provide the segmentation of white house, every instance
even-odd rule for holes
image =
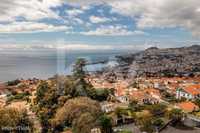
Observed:
[[[101,110],[106,113],[107,113],[111,112],[115,110],[115,106],[114,103],[108,102],[102,102],[101,104],[100,102]]]
[[[186,99],[191,100],[195,99],[200,98],[200,85],[190,85],[190,86],[179,88],[176,90],[176,97],[177,99],[186,98]]]
[[[122,103],[127,104],[129,103],[129,97],[125,95],[121,96],[118,96],[116,97],[118,101]]]

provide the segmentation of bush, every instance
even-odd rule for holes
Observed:
[[[29,98],[27,96],[31,95],[30,94],[26,92],[24,93],[19,93],[14,95],[10,95],[7,100],[7,102],[10,102],[14,100],[26,100]]]
[[[58,109],[56,112],[54,119],[52,119],[51,123],[53,128],[56,129],[58,128],[56,127],[61,127],[63,128],[69,125],[72,125],[72,130],[73,128],[74,133],[86,133],[90,132],[91,129],[97,126],[99,126],[98,119],[102,112],[101,111],[100,105],[96,101],[89,99],[91,98],[83,97],[79,97],[77,98],[71,99],[66,102],[63,107]]]
[[[155,104],[153,105],[148,105],[147,108],[151,113],[152,114],[154,115],[152,116],[161,116],[165,114],[167,106],[166,108],[166,105],[160,104]]]
[[[17,80],[9,81],[8,80],[7,85],[10,86],[14,86],[19,84],[20,82],[20,80],[19,79],[15,79]]]
[[[109,116],[103,115],[101,117],[100,115],[99,121],[100,119],[100,124],[102,128],[103,133],[112,133],[112,127],[111,118],[107,117]]]
[[[13,108],[3,108],[5,109],[0,109],[0,132],[2,133],[6,132],[23,133],[29,133],[33,132],[33,125],[32,121],[28,118],[27,112],[24,110],[22,110],[20,111]],[[5,131],[8,130],[7,127],[8,129],[9,127],[9,131]]]

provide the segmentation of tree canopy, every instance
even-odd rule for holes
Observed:
[[[27,114],[26,110],[18,110],[14,108],[0,108],[0,132],[3,133],[11,133],[9,132],[16,133],[29,133],[33,132],[33,124],[31,120],[29,118]]]
[[[99,103],[86,97],[78,97],[76,98],[75,98],[68,100],[62,108],[58,109],[55,115],[55,117],[52,121],[53,126],[56,127],[61,126],[65,127],[67,123],[68,124],[72,125],[73,131],[76,133],[86,133],[90,132],[90,130],[96,126],[98,126],[98,117],[99,117],[101,113],[101,109]]]

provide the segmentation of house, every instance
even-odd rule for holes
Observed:
[[[115,104],[111,102],[102,102],[101,104],[100,102],[101,110],[106,113],[107,113],[111,112],[115,110]]]
[[[148,94],[157,99],[161,99],[161,95],[159,90],[152,88],[147,88],[149,89],[145,89],[144,91],[147,95]]]
[[[190,113],[194,111],[198,111],[199,109],[199,107],[197,105],[190,101],[185,101],[187,102],[182,102],[177,104],[176,107],[182,110],[187,113]]]
[[[180,88],[179,87],[176,91],[176,98],[178,99],[185,98],[189,100],[191,100],[195,99],[200,98],[200,84],[194,84],[196,85],[191,85]]]
[[[127,104],[129,103],[129,97],[127,95],[123,95],[121,96],[117,96],[116,98],[119,102]]]
[[[130,99],[135,100],[139,103],[137,104],[155,104],[159,103],[159,100],[158,99],[153,97],[149,94],[144,91],[138,90],[140,91],[137,90],[135,90],[131,92],[130,95]]]

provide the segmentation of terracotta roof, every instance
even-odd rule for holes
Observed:
[[[159,90],[152,88],[147,88],[149,89],[145,89],[144,92],[152,95],[156,95],[161,96],[160,92],[159,91]]]
[[[199,107],[193,103],[189,101],[185,102],[184,102],[177,104],[178,107],[186,112],[192,112],[196,110],[199,110]]]
[[[193,94],[191,95],[195,95],[200,94],[200,84],[195,84],[197,85],[191,85],[184,88],[183,87],[184,91],[186,91],[188,93]]]
[[[136,100],[142,100],[148,97],[146,93],[142,91],[135,91],[135,90],[131,92],[130,97]]]

